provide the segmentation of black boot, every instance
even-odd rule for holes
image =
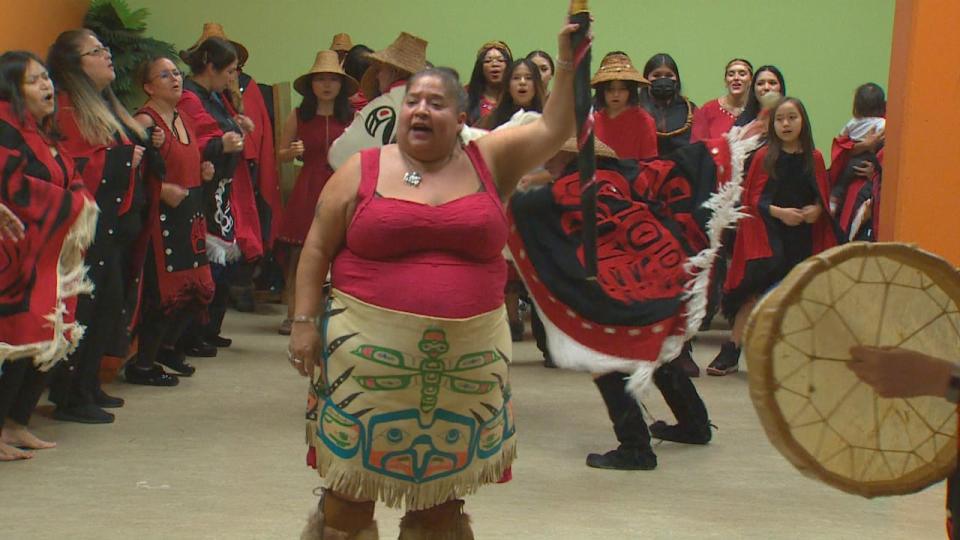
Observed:
[[[627,393],[624,373],[614,372],[602,376],[594,380],[606,405],[617,438],[620,443],[617,449],[609,451],[604,454],[589,454],[586,461],[587,465],[594,468],[625,470],[651,470],[657,467],[657,459],[650,446],[650,435],[640,407],[635,398]]]
[[[256,311],[256,305],[253,284],[239,285],[241,286],[234,285],[230,286],[230,295],[235,309],[240,312],[244,312],[248,313]]]
[[[738,371],[739,367],[739,359],[741,350],[731,341],[727,341],[722,345],[721,350],[715,358],[709,365],[706,370],[708,375],[717,376],[723,376]]]
[[[677,425],[669,425],[663,421],[657,421],[650,426],[650,431],[653,437],[663,440],[691,444],[707,444],[712,436],[706,408],[693,383],[684,371],[672,363],[668,363],[659,367],[653,374],[654,381],[677,420]]]
[[[700,377],[700,371],[699,367],[694,360],[692,356],[693,344],[693,338],[685,342],[679,356],[670,362],[672,364],[682,369],[690,378]]]

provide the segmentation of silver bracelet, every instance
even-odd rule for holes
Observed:
[[[566,60],[556,59],[555,62],[557,68],[569,71],[572,71],[574,67],[572,60]]]
[[[292,320],[293,323],[306,323],[317,324],[318,318],[319,317],[302,315],[296,315]]]

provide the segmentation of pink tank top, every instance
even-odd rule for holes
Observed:
[[[428,316],[448,318],[465,318],[488,312],[502,305],[507,270],[502,254],[508,234],[507,220],[490,172],[475,144],[471,143],[465,149],[482,184],[482,190],[436,206],[381,196],[376,191],[379,173],[380,148],[367,149],[361,152],[361,177],[355,213],[347,229],[345,245],[334,259],[332,269],[333,286],[365,302],[385,308]]]

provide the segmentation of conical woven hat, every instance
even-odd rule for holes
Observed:
[[[337,51],[348,52],[353,46],[351,37],[346,33],[337,33],[333,38],[330,47],[331,50]]]
[[[203,25],[202,33],[200,37],[189,50],[193,50],[200,46],[203,42],[212,37],[218,37],[229,41],[236,49],[238,60],[238,67],[242,67],[246,62],[249,57],[248,50],[241,44],[228,38],[225,33],[221,24],[208,22]]]
[[[367,97],[378,95],[379,90],[376,76],[381,65],[387,65],[410,74],[416,73],[424,69],[426,65],[426,53],[427,41],[402,31],[391,45],[385,49],[366,55],[372,64],[363,75],[361,82],[361,88]]]
[[[359,84],[356,80],[345,73],[340,65],[337,52],[333,50],[322,50],[317,53],[315,61],[311,69],[306,73],[297,78],[293,84],[294,89],[301,95],[308,95],[311,91],[310,85],[313,75],[319,73],[329,73],[341,75],[343,80],[343,84],[348,95],[352,95],[357,91]]]
[[[595,138],[594,145],[595,154],[597,157],[618,158],[618,156],[614,150],[598,138]],[[577,154],[579,151],[577,145],[577,141],[576,137],[573,137],[564,142],[564,143],[558,152],[563,152]]]
[[[631,59],[625,54],[617,53],[606,56],[591,81],[591,85],[595,87],[600,83],[617,80],[624,81],[634,81],[643,84],[650,84],[633,65]]]

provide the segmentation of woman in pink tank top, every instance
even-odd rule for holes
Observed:
[[[507,473],[515,456],[516,441],[507,364],[513,351],[502,298],[507,270],[501,254],[509,232],[501,200],[512,192],[520,177],[554,155],[573,128],[571,53],[569,35],[577,26],[567,24],[559,35],[559,59],[553,95],[541,118],[530,124],[497,131],[463,147],[458,136],[466,121],[466,101],[461,84],[449,71],[430,69],[411,77],[399,116],[397,144],[365,151],[350,158],[329,180],[319,200],[312,226],[304,244],[297,276],[295,314],[289,354],[292,365],[311,380],[308,398],[308,463],[317,469],[326,487],[318,509],[308,525],[309,535],[338,534],[353,538],[375,533],[374,506],[378,498],[391,507],[406,506],[400,536],[430,533],[452,538],[473,538],[461,498]],[[330,270],[332,286],[326,293],[323,281]]]

